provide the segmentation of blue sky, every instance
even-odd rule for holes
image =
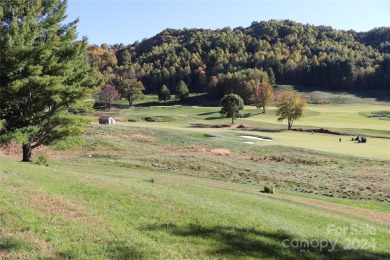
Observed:
[[[304,24],[323,25],[328,25],[338,29],[361,31],[367,31],[375,27],[390,26],[390,0],[369,0],[363,1],[341,0],[315,1],[303,0],[299,1],[293,0],[276,1],[258,0],[241,1],[237,0],[224,1],[220,0],[209,1],[205,0],[195,0],[191,1],[185,0],[180,1],[144,0],[146,1],[124,0],[68,0],[68,8],[67,12],[69,21],[80,17],[78,28],[79,37],[87,36],[90,43],[98,44],[105,43],[111,44],[118,43],[130,44],[137,40],[154,36],[165,28],[173,28],[177,29],[188,28],[200,28],[215,29],[229,26],[233,28],[240,26],[247,27],[254,21],[258,21],[274,19],[290,19]]]

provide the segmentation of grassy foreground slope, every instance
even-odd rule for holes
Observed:
[[[174,259],[226,258],[309,259],[385,259],[390,257],[389,232],[390,214],[387,210],[389,204],[374,202],[376,209],[364,209],[364,202],[351,206],[345,206],[349,200],[333,202],[316,197],[302,197],[295,193],[279,193],[272,195],[260,193],[258,187],[252,185],[236,184],[197,178],[119,167],[93,161],[86,163],[55,161],[48,167],[19,163],[9,159],[0,158],[0,257],[13,259],[22,258],[34,259],[38,258],[111,259],[169,258]]]

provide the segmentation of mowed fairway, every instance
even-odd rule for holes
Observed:
[[[262,134],[273,138],[273,142],[268,142],[258,141],[254,144],[261,145],[277,145],[297,147],[308,149],[315,150],[337,154],[338,153],[346,155],[360,156],[363,157],[390,160],[390,139],[374,138],[369,138],[368,143],[360,144],[355,141],[351,141],[351,136],[339,136],[324,134],[314,134],[298,132],[284,132],[282,133],[270,133]],[[341,143],[338,139],[341,138]],[[243,134],[247,134],[244,131]]]
[[[252,106],[247,106],[243,112],[246,117],[235,120],[237,125],[242,124],[252,126],[256,131],[236,131],[243,134],[259,135],[271,137],[274,142],[256,142],[256,145],[276,145],[289,146],[334,153],[390,160],[390,120],[367,117],[372,112],[389,110],[389,106],[366,104],[364,105],[309,105],[307,117],[300,119],[294,123],[293,128],[316,129],[322,128],[341,133],[343,135],[336,135],[315,133],[290,131],[286,130],[286,122],[277,122],[275,113],[276,107],[270,107],[265,114],[259,113],[259,110]],[[229,124],[230,120],[226,118],[220,118],[218,107],[176,106],[155,106],[128,109],[119,111],[118,115],[122,120],[119,124],[153,128],[170,129],[177,131],[181,131],[185,134],[192,131],[202,133],[219,134],[219,137],[240,142],[240,138],[231,138],[232,128],[214,128],[213,125],[224,124]],[[366,144],[360,144],[350,140],[357,135],[369,136]],[[146,117],[162,118],[162,122],[145,122]],[[128,118],[135,118],[137,122],[126,122]],[[278,131],[266,131],[270,129]],[[342,141],[338,142],[340,137]]]
[[[368,113],[376,111],[390,111],[390,106],[382,105],[377,105],[365,104],[363,105],[308,105],[308,113],[307,117],[295,122],[295,127],[303,126],[307,126],[319,128],[326,128],[351,129],[362,130],[362,132],[367,132],[379,130],[390,131],[390,121],[377,118],[369,118],[363,115],[364,113]],[[274,112],[277,109],[271,106],[269,115],[262,115],[256,116],[252,119],[270,123],[276,123],[280,125],[285,124],[275,122]]]

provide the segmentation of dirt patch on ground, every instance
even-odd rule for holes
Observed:
[[[210,152],[211,153],[219,155],[230,155],[230,150],[228,149],[211,149]]]
[[[222,155],[227,156],[225,155],[230,155],[231,153],[229,149],[220,148],[216,149],[205,148],[197,145],[193,145],[185,147],[193,151],[205,153],[209,153],[218,155]]]
[[[17,143],[13,141],[7,145],[3,146],[0,146],[0,155],[1,157],[10,158],[16,161],[21,161],[22,159],[23,152],[22,147],[22,145]],[[41,154],[49,155],[54,154],[54,153],[53,149],[47,146],[43,145],[42,145],[32,150],[34,151],[32,151],[33,158]]]
[[[30,207],[43,211],[47,212],[47,214],[60,216],[70,221],[78,221],[81,219],[86,217],[85,210],[80,204],[69,201],[63,201],[57,198],[48,195],[48,194],[36,192],[28,192],[31,193],[29,201]]]
[[[140,141],[153,142],[155,141],[155,138],[151,136],[147,136],[138,134],[135,134],[128,137],[132,140]]]
[[[16,155],[22,154],[22,145],[17,143],[14,141],[13,141],[7,145],[0,146],[0,155],[6,157],[8,157]]]

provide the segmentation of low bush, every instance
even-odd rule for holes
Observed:
[[[153,178],[149,178],[151,179],[146,179],[145,181],[150,183],[154,183],[155,182]]]
[[[63,140],[56,141],[54,144],[54,148],[58,150],[67,150],[81,147],[85,145],[85,141],[82,136],[71,136],[73,137],[69,137]]]
[[[36,162],[34,162],[38,165],[41,165],[48,166],[48,160],[46,155],[44,154],[40,154],[38,157]]]
[[[171,117],[167,116],[154,116],[152,117],[145,117],[144,120],[148,122],[171,122],[175,121],[175,119]]]
[[[273,184],[268,184],[264,186],[264,192],[267,193],[273,194],[275,192],[275,188]]]

